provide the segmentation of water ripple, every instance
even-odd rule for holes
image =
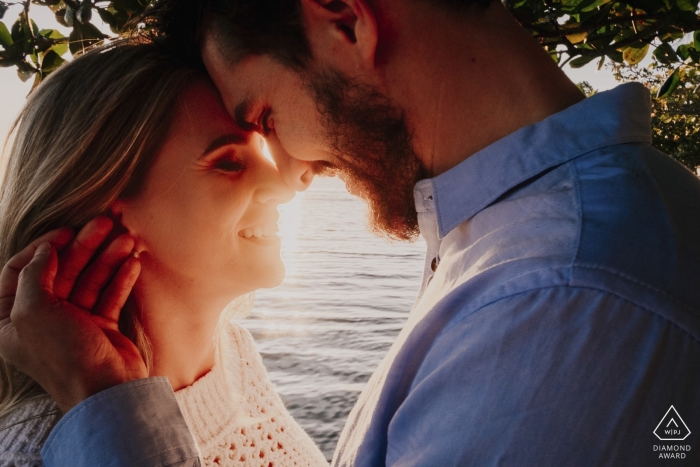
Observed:
[[[337,179],[317,179],[310,188],[280,210],[282,254],[287,270],[287,279],[279,288],[257,291],[255,312],[242,323],[254,336],[271,378],[290,412],[317,443],[329,460],[348,414],[365,384],[404,324],[420,284],[425,247],[422,240],[412,244],[392,242],[373,236],[366,228],[364,203],[348,194]]]

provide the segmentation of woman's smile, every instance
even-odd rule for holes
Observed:
[[[267,159],[262,152],[260,135],[242,130],[226,112],[214,87],[206,80],[191,84],[183,93],[168,138],[156,157],[143,192],[134,198],[116,203],[114,213],[135,238],[142,260],[141,282],[179,284],[179,290],[196,290],[224,304],[236,297],[262,287],[277,287],[284,277],[284,268],[281,261],[277,206],[293,198],[293,192],[284,182],[273,162]]]
[[[276,235],[279,230],[277,223],[279,219],[279,216],[276,212],[275,218],[268,220],[255,223],[250,226],[243,229],[238,232],[238,235],[247,239],[270,239],[273,237],[278,239],[280,238]]]

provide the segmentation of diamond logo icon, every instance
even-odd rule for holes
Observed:
[[[672,404],[653,432],[659,440],[668,441],[678,441],[685,440],[690,435],[690,431],[673,405]]]

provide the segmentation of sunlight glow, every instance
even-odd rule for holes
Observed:
[[[272,157],[271,153],[267,144],[265,140],[263,138],[262,143],[262,151],[265,157],[270,161],[274,163],[275,162]]]
[[[296,195],[294,199],[287,203],[279,206],[280,220],[279,219],[280,236],[282,240],[282,249],[281,254],[286,270],[286,274],[287,280],[295,281],[295,277],[299,275],[298,266],[294,261],[295,257],[294,252],[298,250],[299,246],[299,239],[303,216],[303,200],[305,193],[303,192]]]

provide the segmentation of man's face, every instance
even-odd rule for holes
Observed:
[[[412,145],[412,136],[402,110],[372,86],[351,80],[332,70],[311,70],[300,73],[290,70],[267,56],[251,56],[233,66],[221,57],[214,38],[204,42],[203,58],[208,71],[221,94],[228,112],[242,125],[262,133],[279,168],[289,185],[298,189],[306,189],[314,174],[336,174],[346,183],[348,191],[364,199],[368,204],[372,228],[376,233],[400,240],[410,240],[418,234],[417,218],[413,197],[413,185],[425,175]]]

